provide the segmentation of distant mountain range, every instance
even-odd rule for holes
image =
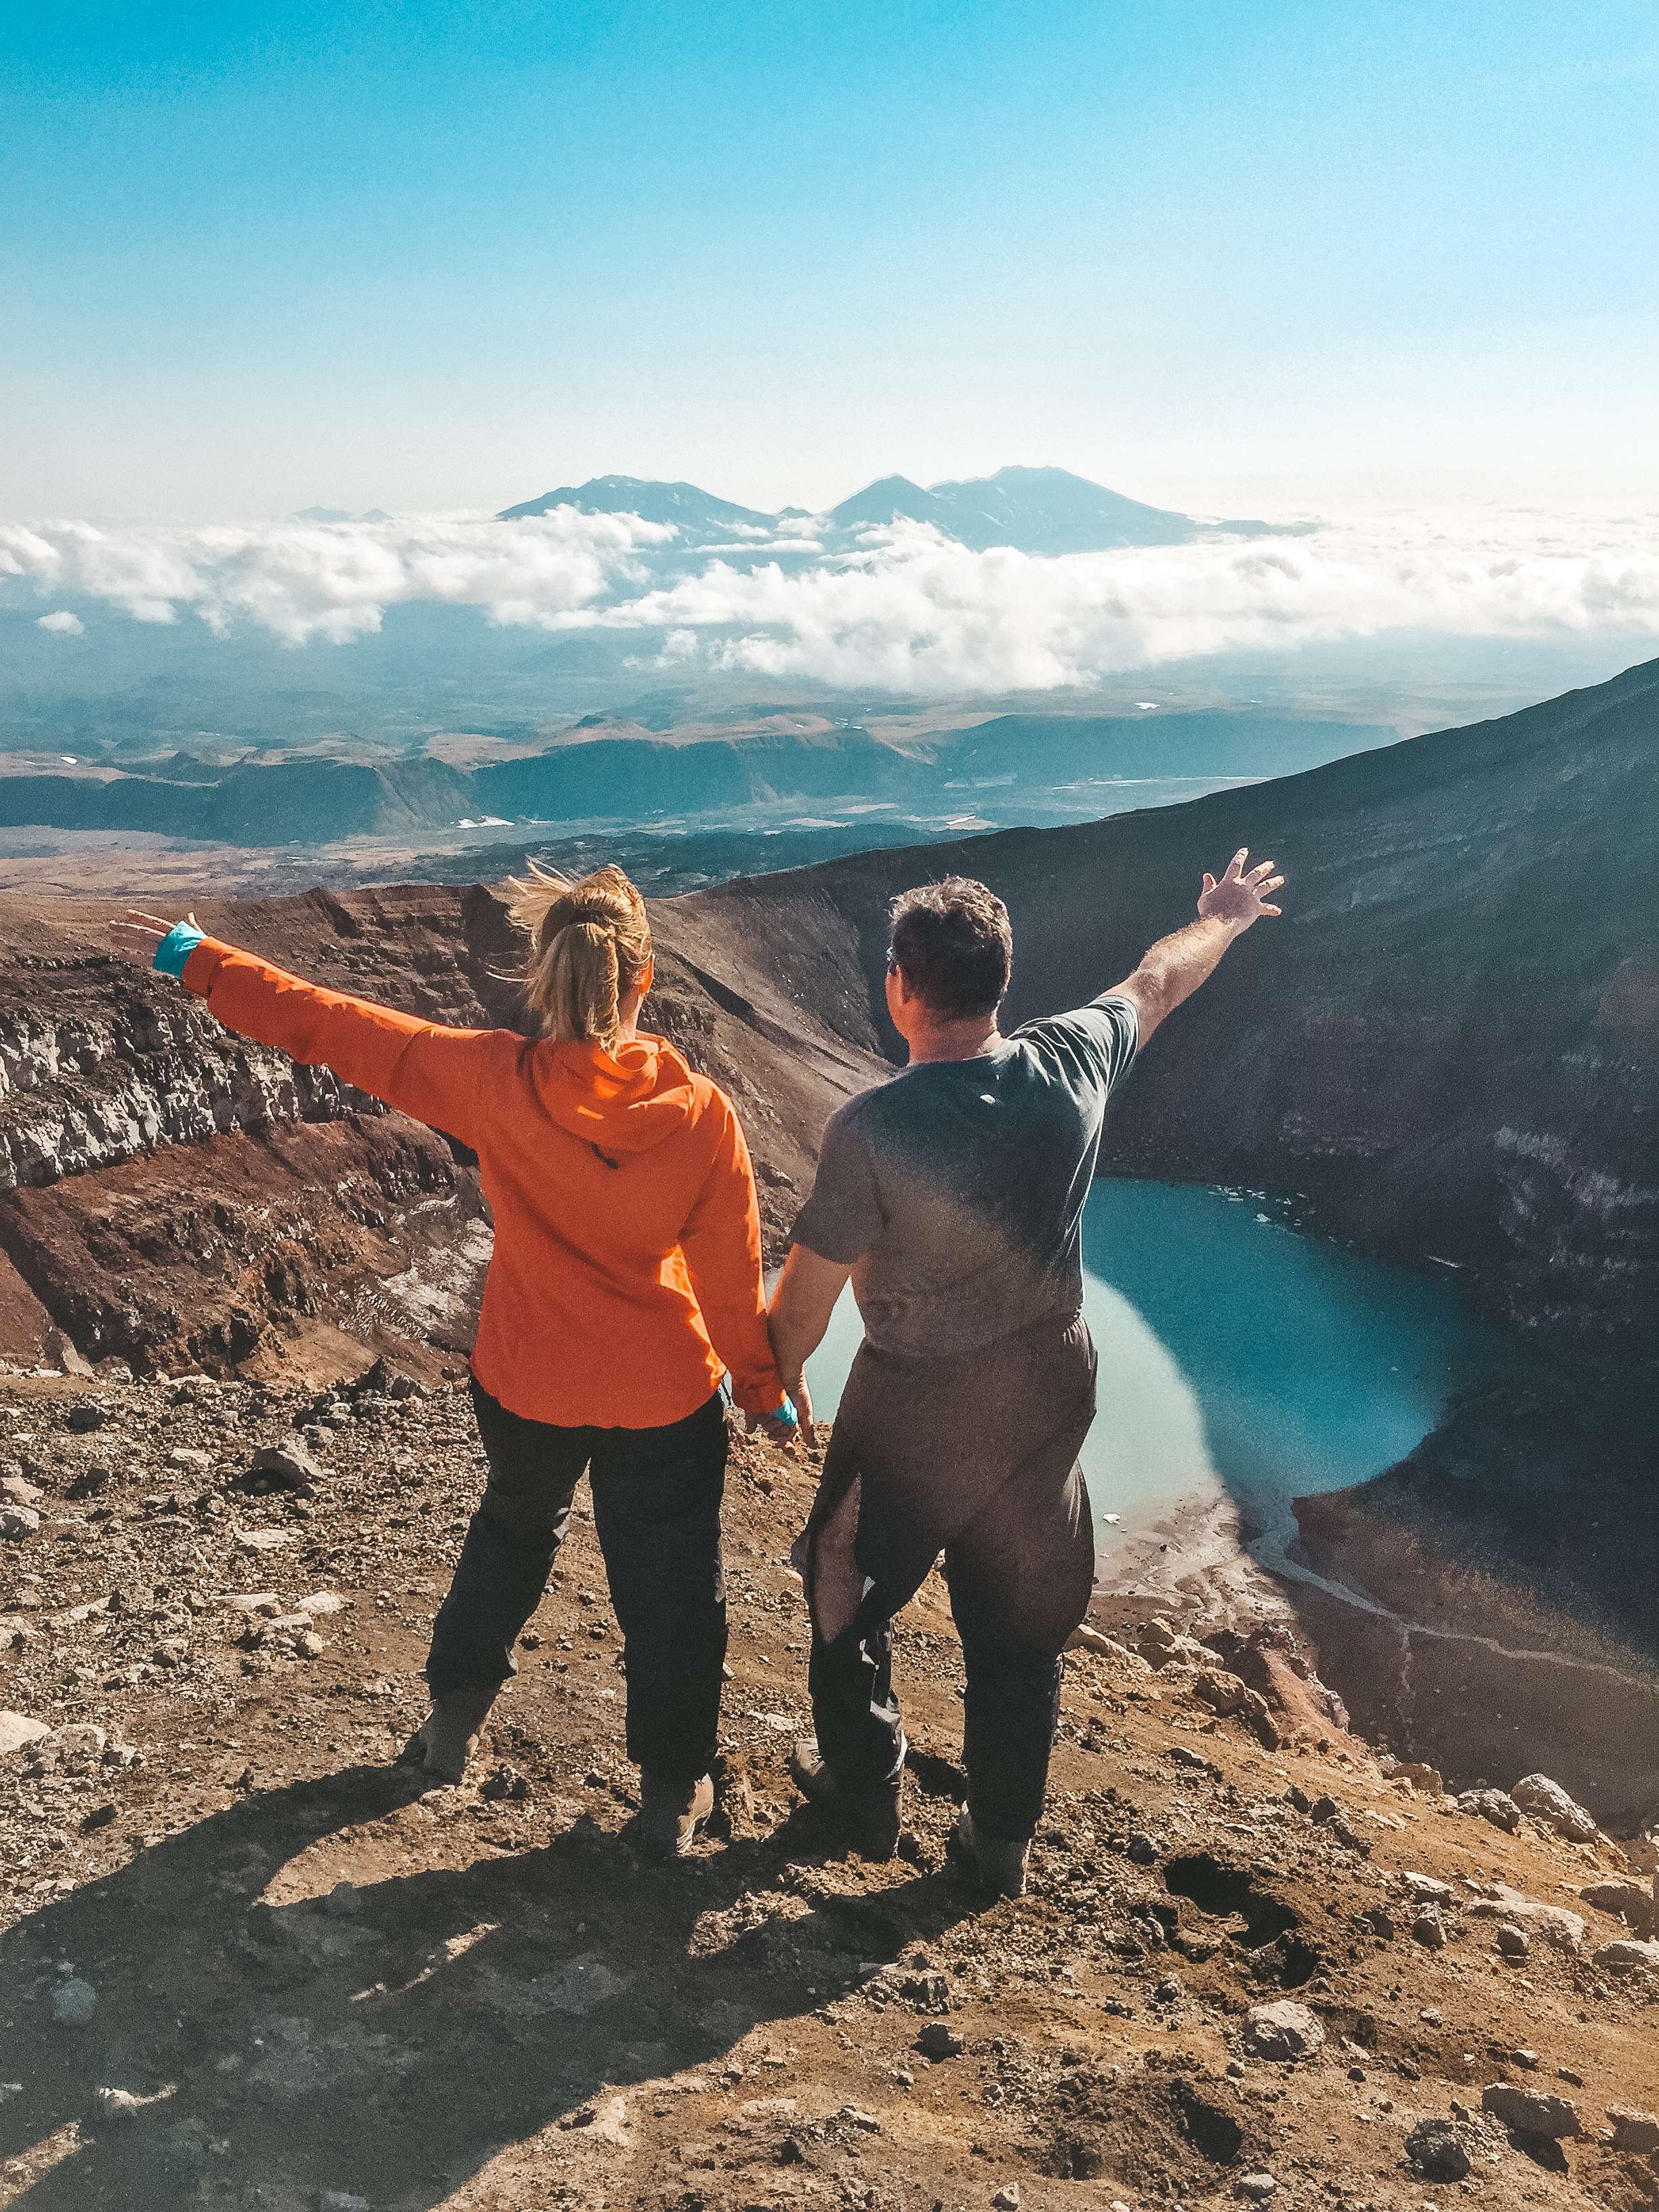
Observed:
[[[1007,466],[986,477],[939,483],[927,489],[897,474],[878,479],[818,517],[794,507],[771,514],[725,501],[685,482],[666,483],[613,474],[556,489],[501,512],[503,521],[532,518],[567,505],[586,513],[629,514],[694,533],[742,538],[805,520],[832,536],[905,520],[932,525],[945,535],[977,550],[1000,545],[1047,555],[1185,543],[1223,534],[1255,536],[1301,534],[1310,526],[1243,519],[1203,520],[1139,502],[1062,469]]]

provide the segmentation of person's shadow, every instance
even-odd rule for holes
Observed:
[[[925,1874],[855,1898],[776,1887],[787,1856],[824,1848],[799,1815],[776,1835],[667,1869],[642,1865],[625,1841],[579,1824],[545,1846],[448,1870],[420,1870],[362,1887],[349,1912],[259,1899],[279,1866],[329,1836],[390,1814],[416,1793],[397,1770],[355,1769],[248,1798],[141,1854],[120,1871],[37,1911],[0,1938],[0,2082],[22,2085],[0,2105],[0,2162],[35,2155],[10,2203],[30,2212],[170,2212],[188,2201],[308,2209],[327,2191],[349,2192],[384,2212],[422,2212],[447,2199],[493,2156],[613,2091],[720,2059],[751,2027],[811,2013],[913,1942],[931,1941],[973,1907],[949,1873]],[[56,2025],[51,2000],[64,1961],[97,1990],[97,2011],[86,2027]],[[793,2087],[781,2069],[733,2091],[738,2099]],[[100,2087],[148,2100],[137,2112],[111,2112]]]

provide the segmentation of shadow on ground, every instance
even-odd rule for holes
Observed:
[[[866,1962],[936,1936],[971,1908],[948,1875],[918,1875],[866,1898],[756,1896],[776,1882],[788,1850],[812,1848],[800,1816],[776,1835],[665,1869],[643,1865],[625,1841],[580,1825],[544,1848],[366,1883],[349,1915],[327,1911],[319,1899],[274,1905],[259,1901],[281,1865],[308,1849],[408,1807],[412,1786],[397,1771],[365,1767],[249,1797],[141,1854],[119,1873],[39,1911],[0,1939],[0,1985],[14,2015],[0,2047],[0,2080],[22,2086],[0,2109],[0,2159],[38,2158],[10,2202],[32,2212],[168,2212],[187,2201],[309,2210],[325,2191],[355,2192],[386,2212],[423,2212],[450,2197],[496,2154],[582,2109],[594,2095],[719,2060],[752,2027],[808,2013],[852,1987]],[[50,1994],[65,1960],[98,1990],[95,2018],[78,2031],[53,2025]],[[100,2109],[100,2087],[156,2100],[119,2123]],[[556,2142],[588,2154],[575,2130]]]

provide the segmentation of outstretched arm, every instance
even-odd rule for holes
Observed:
[[[167,964],[222,1023],[240,1034],[282,1049],[305,1064],[327,1066],[343,1081],[463,1141],[471,1141],[477,1120],[485,1053],[495,1032],[447,1027],[366,1000],[313,985],[251,954],[204,935],[179,965]],[[112,948],[118,957],[137,967],[152,968],[173,926],[136,909],[111,928]]]
[[[1265,902],[1285,881],[1270,860],[1245,871],[1249,848],[1239,848],[1219,879],[1206,872],[1196,921],[1155,944],[1144,956],[1133,973],[1108,995],[1126,997],[1136,1008],[1141,1046],[1164,1018],[1199,988],[1216,968],[1229,945],[1262,916],[1278,916],[1280,908]]]

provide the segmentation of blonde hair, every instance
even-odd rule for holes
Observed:
[[[650,929],[641,895],[620,866],[606,866],[574,882],[530,860],[528,881],[514,878],[509,917],[532,940],[525,981],[526,996],[544,1035],[556,1041],[589,1041],[613,1051],[620,1028],[620,1001],[644,982],[653,958]]]

